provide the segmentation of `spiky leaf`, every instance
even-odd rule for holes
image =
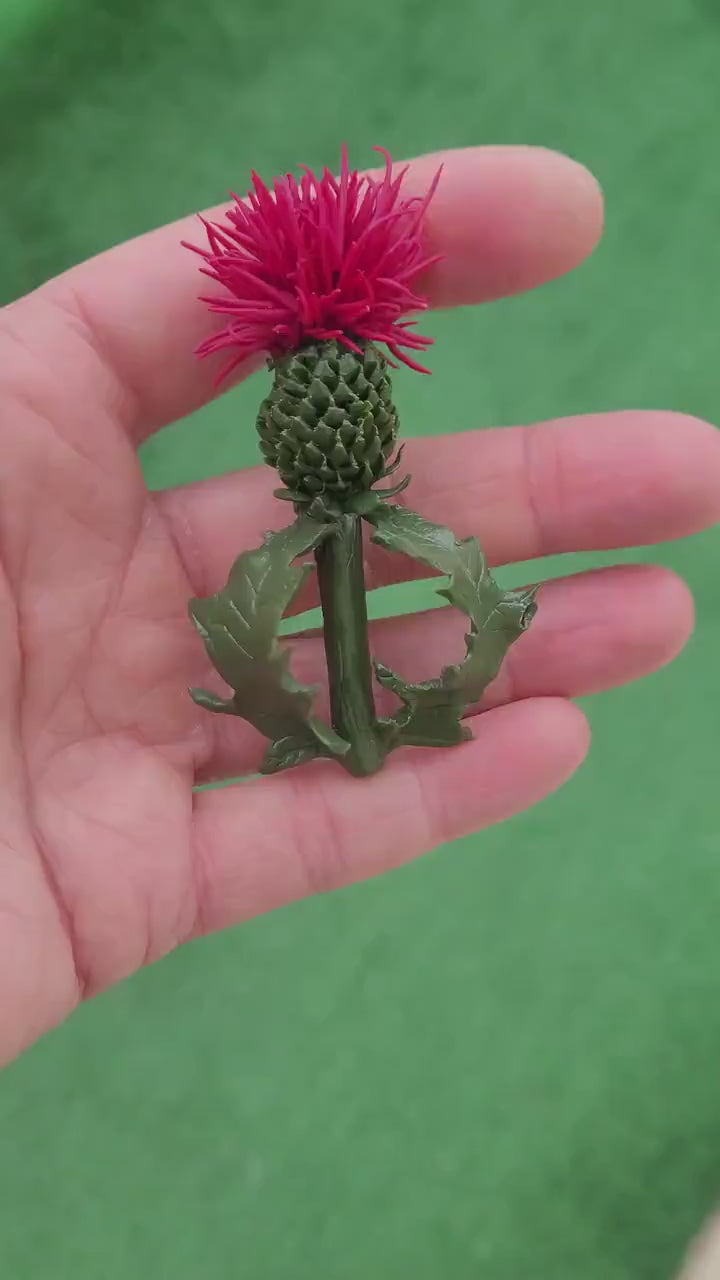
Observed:
[[[227,585],[213,596],[190,601],[190,615],[205,644],[210,660],[234,693],[228,700],[195,688],[189,692],[195,701],[206,709],[242,717],[272,741],[261,766],[263,772],[276,772],[319,756],[342,756],[349,745],[311,713],[315,690],[298,682],[289,671],[289,653],[278,644],[277,635],[282,616],[302,585],[312,566],[294,563],[298,557],[316,548],[331,528],[302,515],[292,526],[279,532],[266,534],[261,548],[242,553],[232,566]]]
[[[464,711],[478,701],[499,670],[510,645],[525,631],[536,611],[536,589],[503,591],[492,576],[476,538],[457,540],[451,531],[399,506],[380,505],[367,517],[376,528],[372,540],[392,551],[400,552],[450,578],[438,592],[470,619],[470,628],[466,636],[466,657],[462,663],[445,667],[438,678],[413,684],[405,681],[382,664],[376,663],[377,678],[400,698],[404,706],[384,724],[387,735],[402,743],[426,746],[451,746],[472,736],[462,721]]]

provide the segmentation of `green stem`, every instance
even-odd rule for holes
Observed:
[[[374,704],[363,560],[361,518],[356,515],[342,515],[338,521],[336,533],[324,540],[315,553],[324,623],[324,639],[328,670],[332,721],[334,730],[350,744],[350,749],[341,762],[354,776],[367,776],[377,771],[382,765],[386,754],[379,737]]]

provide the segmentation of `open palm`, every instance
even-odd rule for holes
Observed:
[[[189,356],[207,321],[196,301],[196,270],[178,244],[189,228],[181,223],[110,251],[4,310],[0,319],[0,1059],[7,1060],[92,994],[199,933],[219,928],[297,897],[373,874],[531,804],[567,779],[587,750],[587,724],[568,699],[642,675],[672,657],[689,634],[693,610],[683,583],[656,567],[621,568],[547,584],[536,622],[514,649],[490,695],[474,742],[456,751],[402,751],[373,779],[355,781],[330,764],[221,790],[194,791],[196,783],[253,771],[263,744],[243,722],[200,712],[185,693],[188,685],[214,685],[201,644],[187,621],[187,597],[219,588],[236,553],[278,522],[271,472],[260,469],[158,494],[146,491],[135,452],[142,438],[207,399],[212,375]],[[412,445],[413,504],[429,518],[452,524],[459,537],[477,533],[494,564],[572,550],[646,543],[692,533],[720,517],[720,439],[710,426],[668,413],[627,413],[453,438]],[[571,268],[594,246],[601,225],[601,197],[586,171],[556,155],[524,148],[450,152],[427,228],[434,249],[447,255],[425,283],[434,305],[467,304],[528,287]],[[450,618],[442,612],[379,624],[375,649],[409,675],[426,674],[423,655],[452,646]],[[302,677],[320,676],[320,641],[309,636],[295,647]],[[413,572],[411,567],[385,555],[368,568],[375,586]],[[423,190],[435,157],[414,164],[407,183]]]

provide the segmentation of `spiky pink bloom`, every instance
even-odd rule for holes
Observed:
[[[401,318],[427,308],[427,300],[413,292],[410,282],[439,258],[426,256],[422,243],[422,222],[439,180],[438,171],[425,197],[402,198],[401,186],[406,170],[393,174],[391,157],[381,148],[374,148],[386,158],[383,176],[377,178],[348,169],[347,153],[343,146],[340,178],[325,170],[320,178],[304,166],[299,181],[289,174],[275,180],[271,191],[254,172],[246,202],[235,195],[222,223],[203,220],[210,248],[185,244],[204,259],[203,273],[222,285],[228,296],[202,298],[212,312],[228,316],[226,328],[205,340],[197,350],[201,356],[228,349],[234,356],[221,372],[219,381],[247,357],[262,351],[274,357],[300,348],[306,341],[336,339],[355,351],[360,340],[385,344],[393,357],[420,372],[428,372],[407,353],[425,349],[433,340],[413,332],[414,321]]]

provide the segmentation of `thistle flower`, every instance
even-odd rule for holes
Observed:
[[[224,287],[224,295],[202,298],[211,311],[229,317],[224,329],[206,339],[197,350],[200,356],[227,350],[233,354],[218,376],[218,383],[246,358],[264,351],[275,374],[273,388],[261,405],[256,424],[265,461],[279,471],[289,497],[299,505],[326,494],[336,506],[350,501],[390,473],[398,426],[388,367],[398,361],[420,372],[428,372],[409,353],[423,351],[433,340],[416,333],[408,314],[426,309],[427,300],[413,291],[413,280],[439,258],[427,255],[422,242],[422,222],[439,180],[438,171],[425,197],[401,197],[404,169],[394,176],[390,156],[379,147],[386,164],[379,178],[349,170],[344,146],[338,179],[325,170],[319,179],[306,167],[299,182],[291,174],[275,180],[271,191],[254,172],[246,202],[235,196],[223,223],[203,219],[209,248],[187,245],[203,258],[202,273]]]
[[[204,220],[209,248],[198,248],[204,273],[223,288],[222,296],[203,299],[212,311],[227,317],[226,327],[203,342],[198,353],[231,352],[220,378],[253,354],[265,352],[274,382],[258,413],[256,425],[264,459],[277,470],[286,488],[275,492],[293,502],[297,518],[289,528],[265,534],[262,546],[237,557],[224,590],[191,605],[191,614],[216,670],[234,691],[231,699],[192,689],[192,698],[207,710],[245,718],[271,741],[260,769],[273,773],[315,759],[335,758],[352,776],[371,776],[397,746],[452,747],[469,737],[461,717],[495,677],[506,648],[525,629],[534,611],[534,592],[502,592],[491,577],[476,539],[456,540],[452,532],[391,501],[409,483],[409,475],[381,490],[375,484],[398,471],[402,450],[395,451],[398,429],[389,368],[395,360],[427,373],[412,356],[432,343],[405,317],[428,306],[413,284],[421,271],[437,260],[422,249],[422,222],[440,176],[438,172],[425,197],[401,197],[404,170],[394,177],[389,154],[379,178],[350,172],[344,147],[339,178],[305,170],[299,181],[288,174],[267,188],[255,174],[246,203],[237,198],[220,223]],[[379,662],[373,674],[402,704],[395,713],[379,720],[375,709],[366,597],[363,520],[371,524],[373,540],[447,576],[442,594],[469,618],[465,661],[444,668],[438,678],[411,685]],[[296,563],[312,551],[316,562],[332,725],[323,724],[312,711],[313,689],[297,682],[288,669],[288,653],[278,645],[277,625],[310,566]]]
[[[247,357],[263,351],[273,358],[297,351],[308,342],[336,341],[358,353],[366,342],[385,344],[393,357],[421,372],[428,372],[406,353],[425,349],[433,340],[413,333],[414,321],[401,318],[427,308],[427,300],[412,291],[411,282],[438,258],[425,255],[422,243],[422,223],[439,178],[439,171],[424,198],[400,196],[405,169],[393,176],[391,157],[381,148],[375,148],[385,159],[384,173],[380,178],[349,170],[344,146],[339,179],[326,169],[320,178],[305,167],[299,181],[289,174],[275,180],[271,191],[254,172],[246,202],[235,196],[221,223],[203,219],[209,248],[185,244],[204,259],[203,273],[225,288],[225,296],[202,297],[211,312],[228,316],[226,328],[204,340],[197,353],[202,356],[228,349],[234,356],[220,373],[220,380]]]

